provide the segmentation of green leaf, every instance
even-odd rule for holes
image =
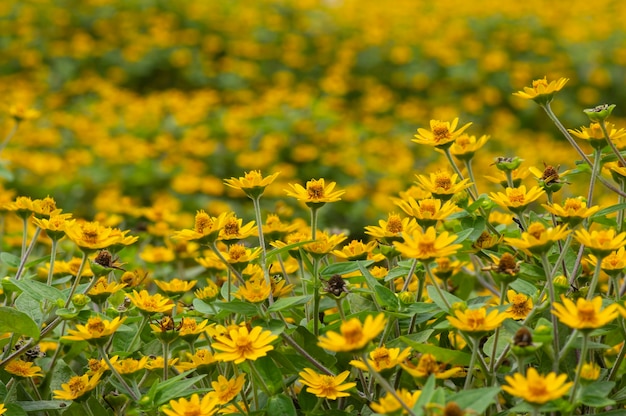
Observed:
[[[18,405],[25,411],[28,412],[33,412],[51,410],[61,410],[71,405],[72,401],[50,400],[46,400],[42,401],[18,401],[14,403]]]
[[[280,248],[275,249],[267,253],[266,260],[268,264],[272,262],[274,258],[275,257],[290,250],[293,250],[303,245],[313,242],[313,240],[306,240],[308,241],[303,241],[291,244],[288,245]]]
[[[267,312],[277,312],[295,306],[304,304],[308,302],[312,297],[312,295],[303,295],[301,296],[296,296],[284,298],[280,298],[277,300],[268,308]]]
[[[25,410],[20,407],[15,401],[14,403],[10,403],[6,404],[6,408],[7,410],[6,415],[9,416],[27,416],[27,414]]]
[[[468,390],[464,390],[449,397],[448,402],[452,401],[457,403],[461,409],[472,409],[477,414],[483,414],[490,405],[495,403],[497,394],[500,392],[500,387],[487,387],[485,388],[480,388]]]
[[[458,233],[456,233],[456,240],[452,243],[454,244],[458,244],[469,238],[473,233],[478,232],[473,229],[474,228],[468,228],[470,229],[465,229],[462,231]],[[479,234],[478,235],[479,237],[482,232],[482,227]],[[478,238],[478,237],[474,238],[474,239]]]
[[[42,323],[43,315],[40,302],[36,300],[30,296],[26,293],[22,293],[15,299],[15,308],[20,311],[22,311],[32,318],[35,323]]]
[[[275,396],[270,397],[267,404],[267,411],[268,415],[294,416],[298,416],[297,415],[296,409],[291,398],[284,394],[280,394]]]
[[[214,302],[213,304],[217,309],[240,314],[246,316],[254,316],[260,314],[257,306],[252,304],[240,301],[234,300],[229,302]]]
[[[434,394],[435,388],[435,377],[432,373],[425,384],[417,401],[412,409],[416,416],[420,416],[424,415],[424,410],[428,404],[432,402],[432,398]]]
[[[616,204],[600,210],[594,214],[589,218],[593,221],[594,221],[599,217],[603,217],[611,213],[626,209],[626,203],[622,203],[620,204]]]
[[[597,381],[582,388],[580,394],[580,401],[585,405],[593,407],[599,407],[610,406],[616,403],[614,400],[608,398],[608,397],[616,383],[607,381]]]
[[[193,301],[193,306],[195,311],[208,315],[212,315],[216,314],[217,310],[207,303],[201,299],[195,298]]]
[[[9,333],[14,333],[28,336],[38,341],[40,335],[40,331],[38,326],[30,316],[13,308],[7,307],[0,307],[0,332]]]
[[[1,263],[9,267],[11,267],[15,268],[19,267],[20,262],[20,258],[19,257],[7,252],[4,252],[0,253],[0,263]]]
[[[385,286],[381,285],[374,286],[374,293],[377,301],[381,307],[388,309],[394,310],[398,310],[399,306],[399,301],[395,294],[390,289]]]
[[[320,271],[320,276],[331,276],[337,274],[342,275],[346,274],[351,273],[360,269],[361,265],[364,267],[368,267],[375,262],[373,261],[350,261],[344,262],[330,264]]]
[[[58,299],[64,299],[65,297],[62,292],[58,289],[41,282],[29,279],[24,279],[20,280],[10,279],[11,283],[18,287],[22,292],[26,293],[33,298],[38,301],[46,300],[55,301]]]
[[[444,348],[438,346],[420,343],[413,340],[405,336],[401,336],[399,339],[418,352],[431,354],[439,361],[446,364],[466,366],[469,365],[470,359],[470,354],[461,351]]]
[[[252,366],[256,369],[266,386],[268,387],[270,395],[274,396],[283,390],[283,377],[279,368],[270,357],[262,357],[248,364]]]
[[[204,378],[206,375],[197,376],[189,378],[184,378],[191,372],[186,372],[162,382],[156,383],[157,387],[152,392],[152,387],[150,392],[155,406],[160,406],[170,401],[170,400],[189,395],[190,392],[195,383]]]
[[[427,292],[431,300],[442,310],[449,313],[449,307],[457,303],[464,303],[461,299],[453,295],[446,291],[438,291],[434,285],[427,286]],[[447,303],[444,301],[444,297]]]

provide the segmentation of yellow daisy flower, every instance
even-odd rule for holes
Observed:
[[[131,358],[127,358],[122,360],[117,360],[113,362],[113,366],[118,373],[125,375],[133,374],[146,368],[149,358],[148,356],[142,356],[139,360]]]
[[[329,331],[319,338],[318,345],[330,351],[357,351],[362,349],[382,332],[386,323],[385,315],[381,313],[374,318],[372,315],[368,315],[363,323],[357,318],[352,318],[347,321],[342,322],[340,326],[340,333]]]
[[[255,225],[255,220],[243,225],[243,219],[237,218],[234,214],[225,221],[224,227],[220,231],[218,239],[223,242],[228,243],[248,238],[249,237],[258,235],[258,229]]]
[[[335,247],[347,239],[347,236],[342,233],[340,234],[329,234],[325,232],[318,232],[315,241],[309,243],[302,246],[303,250],[315,256],[322,256],[332,252]]]
[[[467,178],[462,180],[458,181],[459,177],[457,173],[453,174],[445,170],[441,170],[437,172],[429,174],[429,176],[423,175],[416,175],[417,179],[417,184],[421,186],[424,190],[429,191],[433,197],[446,201],[450,199],[455,195],[468,188],[472,185]]]
[[[207,367],[218,362],[215,358],[212,352],[206,349],[197,349],[194,354],[186,353],[187,358],[191,361],[180,362],[175,366],[178,371],[182,372],[194,369],[202,369],[202,367]]]
[[[144,314],[151,314],[163,312],[164,313],[170,312],[174,308],[174,303],[168,298],[164,297],[160,294],[150,295],[146,289],[139,291],[133,290],[132,294],[128,294],[128,297],[135,306]]]
[[[476,151],[482,148],[491,137],[487,135],[483,135],[479,138],[473,135],[469,135],[464,133],[457,137],[456,139],[450,147],[450,153],[454,156],[460,160],[468,160],[472,159]]]
[[[411,348],[408,347],[401,351],[400,348],[388,348],[384,345],[376,348],[369,353],[368,363],[378,372],[393,368],[405,361],[411,355]],[[370,371],[361,358],[358,360],[351,360],[349,364],[364,371]]]
[[[126,319],[128,317],[116,317],[111,321],[102,319],[98,316],[90,317],[85,325],[78,324],[75,330],[68,330],[68,335],[61,338],[65,340],[76,341],[87,341],[91,343],[102,344],[107,342],[109,337],[114,334]]]
[[[241,373],[237,378],[228,379],[221,375],[218,376],[217,381],[212,381],[211,385],[214,391],[208,393],[216,398],[219,405],[225,405],[235,398],[240,392],[243,387],[245,380],[245,374]]]
[[[203,210],[199,210],[196,214],[195,219],[194,229],[186,229],[175,232],[172,238],[176,240],[194,241],[196,240],[202,243],[213,243],[218,237],[220,232],[226,224],[226,221],[234,214],[231,212],[225,212],[216,217],[212,217]]]
[[[438,221],[444,221],[447,217],[460,210],[453,202],[449,201],[442,202],[442,200],[433,198],[425,199],[418,201],[411,197],[404,199],[395,199],[394,203],[404,211],[408,215],[416,219],[419,224],[424,227],[435,226]]]
[[[339,250],[332,250],[331,254],[333,254],[340,259],[345,260],[351,261],[358,260],[366,260],[369,256],[373,254],[373,250],[377,247],[378,244],[375,240],[365,244],[359,240],[352,240],[351,242],[343,247]]]
[[[517,373],[512,376],[506,376],[505,379],[508,384],[502,386],[503,390],[512,395],[521,398],[527,402],[533,404],[542,404],[563,397],[574,383],[566,381],[568,376],[564,374],[558,375],[553,372],[546,375],[540,375],[534,367],[528,369],[526,376]]]
[[[53,399],[64,400],[73,400],[82,399],[84,395],[92,391],[97,385],[100,379],[102,373],[97,373],[90,377],[90,376],[86,374],[81,376],[73,376],[68,382],[61,385],[61,390],[53,390]]]
[[[463,310],[457,309],[453,312],[455,316],[448,316],[447,318],[451,325],[461,331],[473,334],[492,331],[501,326],[502,322],[508,317],[508,314],[502,313],[495,309],[488,313],[486,307],[482,307],[477,309],[469,309]]]
[[[48,218],[40,218],[34,217],[33,222],[35,225],[45,231],[46,235],[53,240],[58,240],[65,236],[65,232],[66,228],[73,226],[77,220],[71,218],[72,214],[53,214]]]
[[[414,135],[415,139],[411,140],[416,143],[435,147],[441,149],[449,148],[452,144],[467,128],[471,126],[471,122],[464,125],[457,130],[459,118],[455,118],[452,122],[446,122],[438,120],[430,120],[430,130],[422,128],[417,128],[417,134]]]
[[[222,361],[232,361],[236,364],[249,360],[253,361],[261,357],[265,356],[267,352],[274,349],[272,342],[276,340],[279,336],[272,334],[269,330],[264,331],[260,326],[254,327],[250,332],[246,326],[242,326],[235,329],[229,330],[227,334],[216,337],[216,341],[212,345],[213,349],[220,351],[214,355],[216,359]]]
[[[75,243],[81,250],[86,252],[98,250],[110,247],[120,242],[121,240],[121,235],[112,228],[103,226],[98,222],[76,222],[67,226],[65,230],[67,237]]]
[[[564,324],[571,328],[583,331],[588,331],[603,327],[615,319],[619,313],[617,304],[611,304],[602,310],[602,297],[598,296],[590,300],[579,297],[575,303],[561,294],[561,303],[554,303],[552,313]]]
[[[254,278],[247,281],[239,287],[238,291],[233,295],[239,299],[245,300],[252,303],[259,303],[263,302],[268,299],[271,292],[271,284],[268,284],[262,276],[261,278]]]
[[[453,367],[447,370],[446,369],[446,364],[442,363],[438,363],[436,358],[433,354],[421,354],[417,365],[410,363],[402,363],[401,367],[414,378],[427,378],[433,373],[437,379],[448,379],[452,377],[465,376],[465,370],[461,367]]]
[[[188,401],[185,397],[178,400],[170,400],[168,406],[165,406],[160,410],[168,416],[210,416],[214,414],[219,410],[217,398],[213,395],[206,394],[201,400],[199,394],[193,393]]]
[[[219,287],[211,280],[206,280],[206,286],[195,291],[194,294],[196,297],[202,300],[211,300],[215,299],[219,295],[220,291]]]
[[[103,276],[98,279],[94,285],[87,294],[96,302],[102,302],[111,295],[122,289],[127,286],[125,283],[108,282],[108,278]]]
[[[340,200],[345,191],[334,191],[336,184],[335,182],[331,182],[326,186],[325,181],[322,177],[320,180],[312,179],[306,183],[306,188],[301,186],[300,184],[288,184],[290,188],[288,191],[286,188],[287,195],[296,198],[297,200],[305,202],[306,205],[312,208],[318,208],[329,202],[335,202]]]
[[[405,233],[403,242],[395,241],[393,244],[398,251],[406,257],[420,260],[423,262],[429,262],[434,260],[439,257],[446,257],[455,254],[463,245],[454,243],[457,238],[456,234],[451,234],[446,231],[441,232],[438,236],[434,227],[429,227],[424,233],[419,227],[410,235]]]
[[[543,253],[549,250],[555,242],[565,239],[570,232],[567,228],[567,225],[562,225],[546,228],[541,222],[533,222],[528,227],[527,231],[523,232],[520,238],[504,238],[505,242],[512,246],[522,250],[527,253],[533,253],[538,254]]]
[[[419,226],[414,218],[402,218],[397,214],[389,212],[387,220],[379,220],[378,226],[368,226],[364,227],[366,234],[381,240],[386,243],[392,243],[390,242],[401,240],[404,233],[411,233],[419,227]]]
[[[512,188],[508,187],[505,189],[505,193],[497,192],[492,192],[489,196],[491,200],[497,204],[514,212],[521,212],[530,204],[545,194],[544,190],[537,186],[533,187],[527,191],[526,186],[522,185],[517,188]]]
[[[518,320],[525,319],[530,312],[533,308],[533,302],[530,296],[526,295],[522,293],[518,293],[513,290],[507,290],[507,298],[510,305],[506,311],[512,319]]]
[[[554,94],[562,89],[569,79],[565,78],[561,78],[556,81],[552,81],[548,82],[546,76],[543,79],[533,80],[532,87],[524,87],[523,91],[519,91],[512,94],[522,98],[533,100],[539,104],[546,104],[552,101]]]
[[[33,362],[26,361],[18,359],[15,359],[8,362],[4,368],[5,371],[12,375],[17,377],[24,378],[43,377],[42,368],[38,366],[35,366]]]
[[[579,196],[574,198],[566,198],[562,205],[554,203],[552,204],[542,204],[543,207],[550,213],[559,217],[561,221],[573,227],[577,225],[587,218],[594,214],[600,210],[599,206],[588,207],[584,198]]]
[[[175,278],[167,282],[158,280],[154,280],[154,282],[158,287],[162,291],[170,296],[182,294],[187,292],[191,290],[197,284],[197,280],[192,280],[188,281],[177,278]]]
[[[590,231],[583,229],[575,231],[574,238],[580,243],[584,245],[596,256],[601,258],[609,254],[613,251],[618,250],[626,245],[626,232],[624,232],[617,234],[616,230],[610,227],[609,229],[595,230]]]
[[[317,397],[332,400],[342,397],[348,397],[350,394],[345,391],[348,390],[357,385],[353,382],[344,383],[350,374],[350,371],[344,371],[336,376],[320,374],[309,368],[306,368],[299,373],[301,383],[307,386],[307,391],[313,394]]]
[[[572,129],[568,129],[569,132],[577,138],[589,141],[593,147],[603,147],[607,144],[605,136],[600,124],[594,122],[589,125],[589,127],[582,127],[578,130]],[[605,126],[609,136],[610,140],[614,142],[618,148],[622,147],[622,143],[626,135],[626,129],[621,128],[616,130],[614,124],[605,121]]]
[[[406,414],[406,411],[402,405],[392,394],[388,392],[380,398],[378,402],[373,402],[369,405],[373,411],[379,414],[397,414],[402,409],[402,414]],[[408,408],[412,409],[422,393],[418,390],[411,392],[404,388],[396,391],[397,395]]]
[[[625,247],[621,247],[619,250],[612,252],[606,256],[602,258],[601,263],[601,269],[605,272],[611,276],[619,276],[623,271],[626,267],[626,251]],[[596,256],[590,254],[588,260],[589,260],[589,264],[595,267],[598,260]]]
[[[255,171],[245,172],[243,177],[227,179],[224,180],[224,183],[231,188],[242,190],[246,195],[253,199],[260,197],[263,193],[266,187],[272,183],[281,172],[278,172],[264,178],[260,171],[254,170]]]

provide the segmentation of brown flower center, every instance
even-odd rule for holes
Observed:
[[[87,387],[86,385],[81,378],[81,377],[76,376],[71,379],[68,383],[69,390],[70,390],[73,395],[78,395]]]
[[[356,322],[352,323],[353,322],[349,322],[342,325],[341,330],[342,334],[348,345],[354,345],[359,343],[363,337],[362,329],[360,323]]]
[[[314,200],[320,199],[324,197],[324,187],[317,183],[313,183],[315,184],[308,184],[307,187],[307,192],[309,199]]]
[[[510,192],[509,196],[509,200],[512,204],[513,203],[523,204],[525,200],[525,193],[520,190],[516,188]]]
[[[581,209],[582,208],[582,204],[580,200],[575,198],[569,198],[565,200],[564,209],[569,213],[573,213]]]
[[[452,135],[451,134],[446,124],[440,123],[436,125],[435,125],[432,131],[433,133],[433,140],[437,143],[450,139]]]
[[[87,328],[90,333],[93,333],[100,334],[104,332],[106,328],[104,324],[100,319],[101,318],[93,318],[89,319],[87,324]]]
[[[211,219],[209,215],[204,212],[200,212],[196,215],[195,220],[195,231],[202,234],[204,233],[205,229],[211,229],[213,225],[213,221]]]
[[[546,231],[545,226],[539,223],[534,223],[529,226],[528,230],[528,234],[539,240],[540,240],[542,236]]]
[[[582,322],[587,323],[591,323],[595,322],[596,318],[596,312],[594,306],[590,302],[586,302],[578,307],[578,317]]]
[[[390,233],[396,234],[401,232],[403,231],[403,227],[402,222],[399,216],[395,215],[391,215],[393,216],[389,216],[386,226],[386,231]]]
[[[447,175],[437,175],[437,176],[434,182],[435,183],[435,187],[439,189],[448,190],[451,188],[452,184],[451,178]]]
[[[229,256],[231,260],[236,261],[237,261],[246,255],[246,251],[244,247],[238,244],[231,246],[231,247],[229,251]]]

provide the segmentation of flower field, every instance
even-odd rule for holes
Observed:
[[[625,3],[616,1],[572,2],[463,2],[316,0],[204,1],[170,2],[155,0],[8,0],[0,3],[0,263],[0,415],[144,415],[197,416],[231,414],[270,415],[626,415],[626,313],[625,296],[626,124],[623,114],[626,56]]]

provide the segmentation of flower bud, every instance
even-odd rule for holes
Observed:
[[[505,172],[511,172],[519,167],[524,160],[516,156],[517,157],[497,157],[494,163],[499,170]]]
[[[616,106],[615,104],[607,105],[609,104],[602,104],[604,105],[599,105],[593,108],[587,109],[582,110],[589,118],[593,122],[600,122],[606,120],[611,114],[613,110]]]
[[[80,309],[89,303],[91,300],[89,296],[82,294],[74,294],[72,298],[72,304],[78,309]]]

